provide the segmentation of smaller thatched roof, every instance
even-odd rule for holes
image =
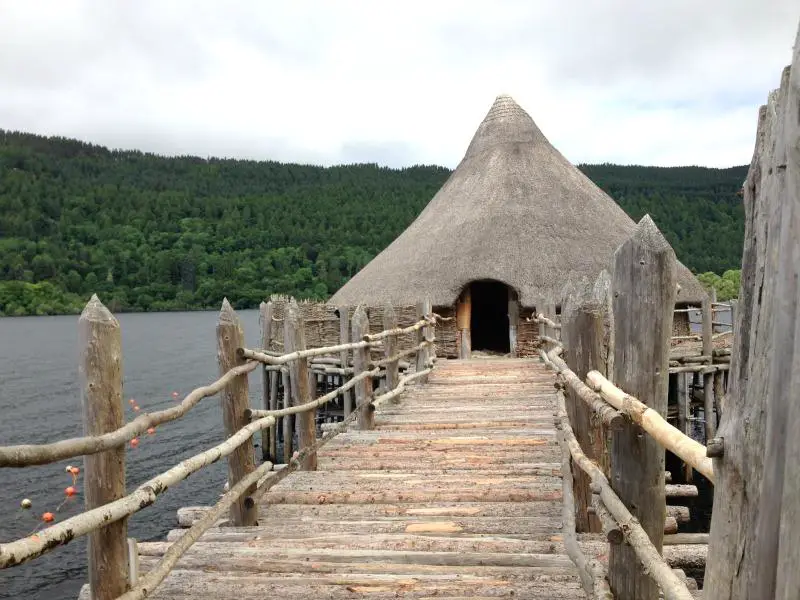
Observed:
[[[472,281],[486,279],[502,281],[516,290],[523,306],[532,306],[544,299],[560,300],[564,284],[593,281],[603,269],[609,268],[614,250],[630,236],[637,225],[617,204],[551,145],[529,115],[509,96],[499,95],[475,134],[461,163],[418,217],[396,240],[378,255],[332,297],[331,303],[379,305],[387,301],[397,304],[411,303],[427,295],[435,306],[453,305],[463,288]],[[706,293],[685,266],[679,264],[678,277],[681,288],[677,302],[699,301]]]

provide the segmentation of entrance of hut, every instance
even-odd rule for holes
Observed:
[[[470,286],[471,304],[471,334],[472,350],[495,352],[505,354],[510,352],[508,304],[509,306],[509,288],[504,283],[489,280],[472,282]]]

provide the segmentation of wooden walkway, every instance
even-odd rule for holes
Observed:
[[[213,528],[194,545],[155,593],[154,598],[264,599],[278,595],[292,599],[386,598],[585,598],[576,571],[561,542],[561,494],[560,453],[555,437],[553,376],[536,360],[440,361],[427,385],[413,387],[395,403],[381,407],[376,414],[376,431],[342,433],[319,452],[318,472],[294,473],[267,493],[257,528]],[[141,571],[146,572],[168,548],[168,542],[139,543]],[[185,527],[202,511],[197,509],[183,509],[179,517]],[[174,530],[168,536],[169,542],[179,538],[183,530]]]

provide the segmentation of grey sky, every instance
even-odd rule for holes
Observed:
[[[295,2],[220,0],[82,0],[0,0],[0,128],[74,137],[117,148],[133,148],[167,154],[190,154],[318,163],[376,162],[394,167],[426,162],[454,167],[462,157],[472,135],[497,94],[510,93],[531,115],[549,138],[572,162],[611,162],[666,165],[695,164],[725,166],[750,162],[758,107],[778,83],[781,69],[789,62],[800,15],[798,0],[509,0],[471,1],[439,0],[391,2],[339,0]]]

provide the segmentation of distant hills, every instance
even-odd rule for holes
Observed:
[[[424,207],[451,173],[448,169],[429,165],[390,170],[370,163],[329,167],[256,161],[166,157],[132,151],[115,151],[73,140],[0,130],[0,315],[68,313],[78,311],[94,291],[114,310],[168,310],[218,307],[225,294],[237,308],[253,307],[272,292],[322,299],[330,295],[398,235]],[[736,195],[747,173],[747,166],[718,169],[695,167],[667,168],[603,164],[578,167],[614,198],[634,220],[649,212],[675,249],[679,259],[697,273],[739,269],[744,229],[742,199]]]

